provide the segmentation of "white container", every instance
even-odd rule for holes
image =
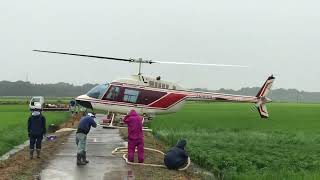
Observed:
[[[44,106],[44,97],[40,96],[34,96],[36,97],[32,97],[32,99],[30,101],[29,105],[29,109],[31,110],[41,107],[42,110]]]

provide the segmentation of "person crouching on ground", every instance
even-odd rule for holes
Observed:
[[[185,167],[188,162],[188,156],[185,150],[186,142],[186,140],[180,140],[175,147],[172,147],[167,153],[164,158],[164,162],[167,168],[170,169],[178,170],[179,169]]]
[[[77,153],[77,165],[84,165],[90,162],[86,160],[86,145],[87,135],[90,131],[90,128],[93,127],[97,127],[97,125],[95,121],[94,122],[95,115],[92,113],[88,113],[88,114],[80,119],[80,120],[76,134]]]
[[[144,140],[142,126],[142,120],[136,112],[135,110],[131,110],[128,115],[125,116],[124,121],[128,126],[128,161],[133,162],[134,162],[134,155],[135,149],[137,146],[138,154],[138,161],[139,163],[143,163],[144,161]]]
[[[42,141],[43,137],[46,133],[46,120],[42,113],[41,114],[42,108],[40,104],[35,104],[35,105],[34,109],[30,110],[32,111],[32,113],[28,120],[28,134],[30,142],[29,148],[30,150],[30,159],[33,159],[34,147],[36,146],[37,159],[38,158],[40,158],[40,154]]]

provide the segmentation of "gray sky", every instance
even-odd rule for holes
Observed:
[[[100,83],[137,73],[137,65],[123,62],[107,61],[60,55],[37,53],[31,49],[40,49],[125,58],[146,58],[161,61],[175,61],[248,65],[248,68],[199,67],[180,65],[143,65],[143,74],[156,76],[161,75],[163,79],[178,82],[187,88],[196,87],[204,87],[215,89],[223,87],[237,89],[244,87],[261,86],[269,74],[274,74],[277,78],[274,88],[295,88],[308,91],[320,91],[319,77],[320,55],[319,47],[320,37],[320,1],[302,0],[275,0],[261,1],[253,0],[197,1],[183,0],[179,1],[169,0],[154,1],[146,0],[127,1],[117,0],[112,1],[102,0],[90,1],[68,0],[30,0],[26,1],[10,0],[1,0],[0,13],[0,61],[1,65],[0,80],[25,80],[28,72],[30,81],[40,83],[67,82],[77,84],[90,83]]]

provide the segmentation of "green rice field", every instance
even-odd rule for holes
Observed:
[[[320,179],[320,104],[299,104],[277,103],[268,104],[268,110],[270,114],[270,119],[260,119],[258,112],[250,110],[251,104],[227,103],[204,103],[188,102],[180,112],[174,114],[164,115],[156,117],[151,123],[152,128],[155,136],[171,146],[175,145],[177,140],[183,138],[187,140],[187,149],[192,161],[211,172],[219,179]]]
[[[15,146],[22,143],[28,139],[27,126],[27,121],[30,114],[29,109],[27,105],[0,105],[0,156],[7,152]],[[47,126],[52,123],[57,124],[61,123],[68,119],[70,113],[66,112],[44,112],[44,116],[46,117],[47,122]]]

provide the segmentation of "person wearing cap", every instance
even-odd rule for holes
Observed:
[[[97,125],[95,121],[94,122],[95,115],[92,113],[88,113],[88,114],[80,119],[80,120],[76,134],[77,153],[77,165],[84,165],[90,162],[86,159],[86,145],[87,135],[90,131],[90,128],[93,127],[97,127]]]
[[[74,99],[70,100],[69,107],[69,108],[71,112],[71,114],[74,114],[75,113],[76,105],[76,101],[77,100]]]
[[[188,162],[188,156],[185,150],[186,142],[187,141],[183,139],[179,141],[178,141],[177,145],[171,148],[166,154],[164,158],[164,163],[168,169],[172,169],[177,170],[185,166]]]
[[[36,146],[37,159],[38,158],[40,158],[40,154],[42,141],[43,137],[46,133],[46,120],[44,116],[43,116],[41,112],[42,110],[41,104],[37,103],[36,103],[34,107],[34,109],[31,109],[32,113],[30,117],[28,119],[28,134],[30,143],[29,147],[30,151],[30,159],[33,159],[34,147]]]

